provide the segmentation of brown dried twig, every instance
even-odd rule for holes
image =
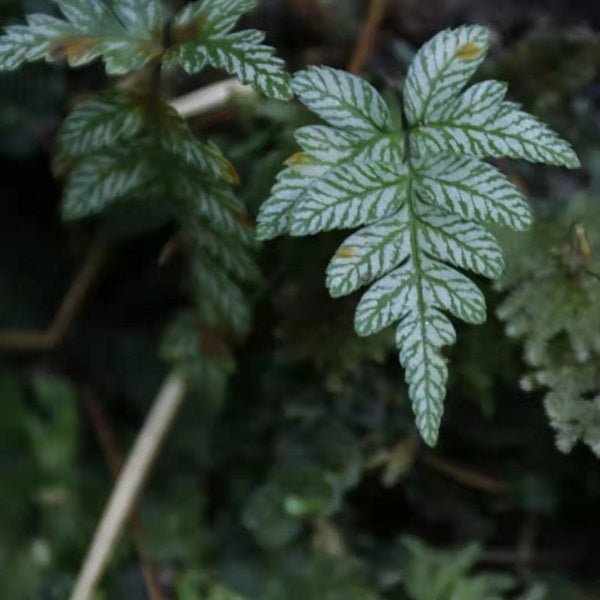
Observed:
[[[424,465],[444,475],[450,479],[461,485],[492,494],[502,494],[508,492],[510,488],[508,483],[477,472],[469,468],[458,465],[431,452],[424,452],[421,459]]]
[[[367,17],[363,25],[356,44],[353,55],[348,65],[347,69],[350,73],[357,74],[363,70],[371,52],[385,15],[386,4],[386,0],[370,0]]]
[[[17,331],[0,333],[0,350],[25,351],[45,351],[53,349],[62,342],[73,322],[79,314],[99,272],[106,262],[109,252],[109,245],[105,237],[101,233],[95,239],[88,250],[84,263],[63,299],[48,328],[44,331]]]

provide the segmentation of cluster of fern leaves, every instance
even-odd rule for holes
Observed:
[[[261,44],[265,34],[257,31],[230,32],[242,15],[257,5],[255,0],[206,0],[190,3],[169,21],[160,0],[56,0],[64,18],[43,14],[28,15],[26,25],[9,26],[0,41],[0,70],[12,70],[29,61],[44,59],[48,61],[66,60],[71,67],[82,66],[101,56],[109,75],[122,75],[145,68],[140,89],[131,92],[126,85],[97,95],[77,107],[65,121],[59,137],[59,164],[69,171],[62,204],[63,219],[72,220],[103,214],[109,235],[119,237],[174,221],[181,231],[177,242],[186,248],[189,266],[189,288],[195,300],[195,310],[180,315],[166,334],[162,355],[182,366],[199,381],[220,388],[232,364],[228,343],[249,331],[250,309],[240,284],[256,280],[259,272],[254,262],[254,233],[252,221],[232,188],[239,183],[235,170],[214,144],[198,141],[188,126],[161,94],[160,71],[180,66],[190,75],[209,65],[226,70],[271,98],[284,99],[290,98],[289,76],[272,48]]]

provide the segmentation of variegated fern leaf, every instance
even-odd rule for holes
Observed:
[[[227,71],[267,96],[278,99],[291,98],[290,81],[283,61],[274,55],[274,49],[263,44],[264,33],[254,30],[231,33],[238,20],[258,4],[258,0],[200,0],[189,3],[168,24],[160,0],[53,0],[63,14],[63,19],[45,14],[32,14],[27,17],[27,25],[8,26],[4,36],[0,37],[0,70],[12,70],[24,63],[44,59],[48,61],[66,60],[73,67],[80,66],[102,57],[109,75],[119,75],[140,69],[149,63],[162,62],[165,67],[181,66],[189,73],[197,73],[207,64]]]
[[[465,26],[439,33],[418,51],[404,84],[403,126],[398,126],[384,100],[370,84],[351,74],[325,67],[314,67],[296,74],[291,87],[302,102],[328,124],[304,127],[295,133],[302,152],[291,157],[259,214],[258,235],[263,241],[287,232],[296,237],[334,229],[362,227],[342,244],[327,269],[327,285],[333,297],[345,295],[373,282],[356,311],[355,327],[359,335],[367,336],[399,321],[396,337],[420,433],[428,444],[435,445],[442,416],[448,371],[441,347],[454,343],[456,333],[446,313],[476,325],[486,320],[485,299],[475,284],[457,269],[467,270],[496,279],[503,270],[502,250],[484,224],[497,224],[517,230],[527,229],[532,221],[528,205],[515,185],[481,158],[506,156],[574,168],[580,164],[571,147],[546,126],[505,98],[506,85],[490,80],[464,88],[485,55],[489,44],[488,29],[478,26]]]

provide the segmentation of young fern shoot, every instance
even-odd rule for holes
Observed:
[[[509,157],[577,169],[580,162],[569,144],[516,104],[505,100],[506,84],[486,80],[463,89],[487,53],[490,32],[483,26],[465,26],[441,32],[419,50],[409,70],[404,87],[403,107],[404,127],[395,126],[390,111],[380,94],[369,84],[356,76],[327,67],[312,67],[295,75],[291,87],[302,103],[328,124],[300,128],[295,136],[303,151],[291,157],[259,214],[257,235],[265,241],[285,233],[298,236],[336,229],[363,227],[343,242],[327,268],[327,287],[334,298],[349,294],[370,283],[356,310],[355,327],[358,334],[367,337],[397,322],[396,340],[419,430],[429,446],[437,443],[449,371],[441,347],[454,343],[456,335],[448,314],[474,325],[486,321],[486,302],[478,287],[460,271],[464,269],[495,280],[504,269],[501,248],[484,224],[494,224],[525,231],[533,221],[529,207],[519,190],[497,169],[480,159],[487,157]]]

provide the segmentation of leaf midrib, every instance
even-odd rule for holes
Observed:
[[[407,201],[407,205],[409,213],[408,225],[410,233],[411,257],[415,271],[415,280],[417,291],[417,306],[420,334],[420,342],[425,346],[427,337],[426,335],[424,313],[425,315],[426,305],[423,290],[423,274],[418,237],[418,216],[416,211],[413,193],[413,182],[415,179],[415,174],[411,152],[411,135],[414,127],[407,127],[405,131],[405,153],[408,170]],[[424,370],[427,378],[430,368],[429,353],[424,351],[423,356]],[[429,411],[426,411],[428,424],[430,419]],[[429,393],[425,393],[425,397],[429,400]]]

